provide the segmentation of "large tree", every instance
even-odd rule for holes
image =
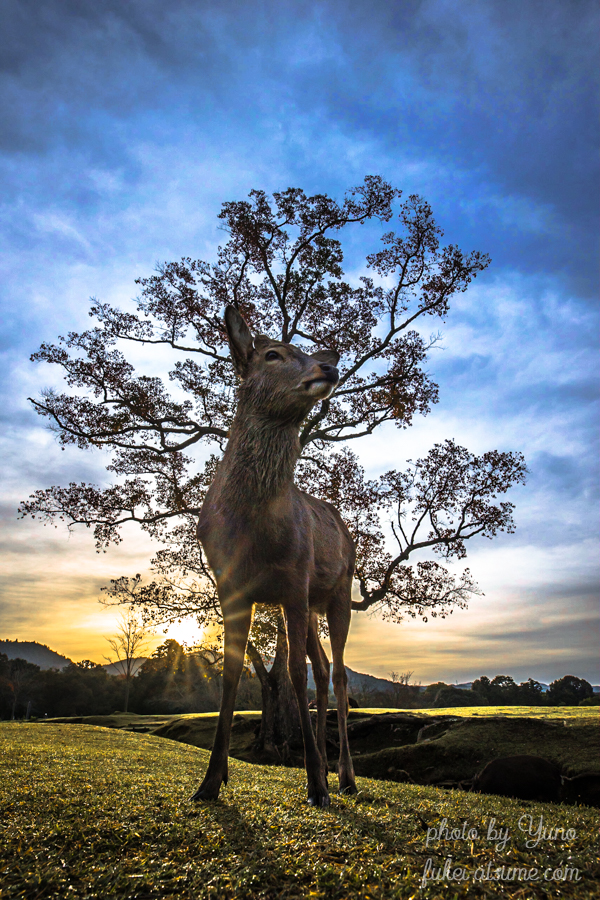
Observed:
[[[60,444],[110,451],[108,485],[72,484],[36,491],[21,507],[22,514],[92,528],[98,550],[121,540],[120,526],[133,521],[164,545],[153,562],[158,578],[144,591],[144,606],[163,621],[193,612],[202,622],[218,616],[214,585],[194,535],[195,519],[224,446],[235,406],[237,379],[227,349],[222,313],[226,303],[239,308],[253,330],[310,350],[322,347],[339,351],[341,378],[335,391],[303,422],[297,480],[304,489],[338,506],[358,545],[356,612],[379,608],[384,616],[398,622],[406,615],[445,615],[477,589],[467,570],[456,577],[441,563],[466,556],[465,540],[513,530],[511,503],[497,499],[526,475],[520,453],[492,451],[477,457],[448,439],[403,471],[390,471],[377,481],[367,480],[351,444],[389,422],[403,430],[438,401],[438,388],[425,369],[427,354],[438,338],[424,338],[423,329],[446,317],[453,295],[462,292],[489,263],[487,255],[440,244],[441,232],[426,201],[413,195],[405,199],[380,177],[368,176],[339,203],[324,194],[309,196],[294,187],[272,196],[253,190],[246,201],[224,203],[219,217],[227,237],[212,263],[186,259],[161,266],[154,276],[139,279],[140,295],[128,311],[95,301],[89,311],[96,324],[83,333],[70,333],[57,344],[44,344],[32,358],[61,367],[69,389],[64,393],[48,390],[32,403],[56,431]],[[396,207],[400,232],[382,231],[380,248],[367,256],[360,277],[344,278],[341,230],[356,242],[353,225],[389,222]],[[166,378],[137,374],[125,352],[137,344],[162,346],[173,355],[173,365]],[[283,690],[285,643],[273,620],[257,617],[263,648],[277,644],[273,683]],[[268,696],[268,673],[261,661],[255,629],[248,649]],[[408,563],[414,551],[429,551],[442,559]]]

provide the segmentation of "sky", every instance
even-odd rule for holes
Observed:
[[[363,613],[354,616],[346,654],[348,666],[380,676],[411,670],[414,682],[467,681],[484,674],[546,681],[571,673],[598,684],[597,456],[598,210],[598,8],[596,2],[555,0],[356,0],[212,2],[140,0],[5,0],[0,55],[1,404],[0,451],[2,455],[0,638],[39,641],[72,658],[103,660],[117,615],[98,604],[100,588],[118,575],[146,572],[154,547],[132,527],[119,548],[97,555],[89,532],[50,528],[17,517],[17,504],[37,488],[83,480],[106,483],[103,460],[92,453],[61,448],[27,401],[57,376],[28,359],[42,341],[89,326],[89,297],[124,306],[136,295],[135,277],[151,275],[157,262],[188,257],[211,260],[222,237],[217,217],[222,201],[243,199],[253,187],[271,192],[293,186],[338,197],[368,174],[380,174],[397,187],[428,199],[449,243],[489,253],[493,264],[453,305],[427,369],[440,385],[440,403],[408,431],[386,429],[354,446],[372,478],[427,451],[436,442],[450,437],[477,453],[494,448],[524,452],[530,472],[528,484],[513,491],[517,533],[469,545],[467,562],[483,593],[447,619],[390,624]],[[169,636],[193,640],[190,624],[173,629]],[[353,247],[358,259],[378,247]]]

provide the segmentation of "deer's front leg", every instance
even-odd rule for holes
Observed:
[[[289,654],[289,673],[297,698],[303,737],[308,786],[308,803],[313,806],[329,807],[330,801],[325,773],[325,763],[318,750],[311,724],[307,694],[307,668],[306,664],[308,621],[308,603],[299,607],[285,608],[288,634]]]
[[[224,642],[223,687],[220,711],[217,729],[207,772],[201,785],[191,797],[193,801],[217,799],[222,782],[228,784],[228,757],[232,720],[237,690],[243,666],[245,651],[251,623],[252,607],[236,605],[228,608],[224,603],[223,608],[225,637]]]
[[[328,620],[333,661],[333,667],[332,680],[337,703],[338,726],[340,747],[339,768],[339,781],[340,793],[349,794],[357,793],[353,764],[350,753],[347,730],[347,713],[348,709],[347,678],[344,663],[344,648],[346,643],[350,620],[349,590],[338,599],[338,603],[329,609],[327,615]]]

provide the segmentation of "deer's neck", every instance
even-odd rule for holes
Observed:
[[[276,422],[239,408],[231,428],[229,440],[219,471],[222,495],[228,504],[238,508],[245,507],[254,508],[274,500],[293,483],[294,471],[300,452],[298,425]]]

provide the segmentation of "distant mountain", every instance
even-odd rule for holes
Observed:
[[[7,640],[0,641],[0,653],[6,654],[9,659],[20,658],[39,666],[42,669],[47,669],[54,668],[61,669],[72,663],[72,660],[52,650],[47,646],[34,641],[22,641],[14,640]]]
[[[346,666],[345,669],[348,679],[348,688],[350,692],[354,691],[389,691],[392,684],[390,680],[379,678],[369,674],[359,673]],[[309,663],[308,668],[308,688],[315,689],[315,684],[312,672],[312,667]]]
[[[393,683],[390,680],[376,677],[369,674],[356,672],[348,667],[345,667],[348,680],[348,686],[350,691],[354,690],[359,691],[389,691]]]
[[[54,668],[61,669],[72,663],[72,660],[52,650],[47,646],[34,641],[7,640],[0,640],[0,653],[6,654],[9,659],[20,658],[37,665],[42,669]],[[349,691],[389,691],[393,684],[391,680],[376,677],[369,674],[356,672],[349,667],[345,667],[348,680]],[[107,663],[102,666],[110,674],[120,674],[121,670],[117,663]],[[312,667],[308,663],[308,687],[315,690],[315,684],[312,672]],[[134,669],[134,675],[148,658],[141,657],[135,660]],[[457,688],[467,690],[471,689],[473,681],[451,685]],[[600,693],[600,685],[592,685],[595,694]],[[548,690],[549,685],[541,682],[544,693]],[[426,685],[420,685],[420,691],[425,690]]]
[[[34,641],[6,640],[0,641],[0,653],[6,654],[9,659],[20,658],[37,665],[42,669],[48,669],[53,668],[62,669],[74,662],[72,660],[52,650],[47,646]],[[118,663],[107,663],[102,666],[108,674],[115,675],[121,674],[122,670]],[[134,661],[132,673],[136,674],[148,657],[140,657]]]
[[[124,674],[123,665],[117,662],[103,664],[102,666],[109,675],[120,675]],[[132,666],[132,672],[134,676],[146,661],[148,657],[141,657],[134,660]]]
[[[348,667],[345,667],[348,680],[348,685],[350,692],[354,691],[390,691],[393,685],[391,680],[380,678],[371,675],[356,672]],[[474,682],[466,682],[464,683],[455,683],[448,686],[464,690],[470,690]],[[308,687],[314,689],[315,685],[310,663],[308,666]],[[545,683],[541,683],[543,692],[548,691],[549,685]],[[424,691],[427,685],[419,685],[420,691]],[[598,687],[594,686],[594,692],[598,691]]]

